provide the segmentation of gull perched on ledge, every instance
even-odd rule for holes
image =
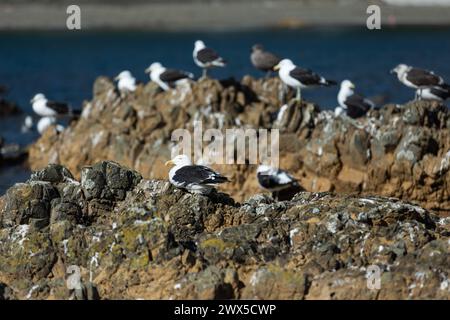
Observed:
[[[282,81],[287,85],[296,89],[297,91],[296,100],[301,101],[301,88],[309,88],[319,86],[327,86],[336,85],[335,81],[325,79],[325,78],[315,73],[310,70],[297,67],[290,59],[283,59],[274,68],[274,70],[279,70],[279,75]]]
[[[194,45],[193,58],[196,65],[203,69],[203,78],[207,77],[207,69],[214,67],[223,67],[226,65],[226,61],[221,57],[220,57],[218,53],[212,49],[207,47],[202,40],[197,40]]]
[[[185,155],[179,155],[166,163],[165,166],[176,165],[169,170],[169,180],[171,184],[178,188],[184,189],[192,193],[198,193],[203,195],[207,195],[214,191],[214,186],[221,183],[229,182],[228,178],[227,178],[207,167],[199,165],[193,165],[189,157]]]
[[[366,115],[367,111],[375,107],[375,104],[371,101],[354,92],[355,86],[352,82],[348,80],[344,80],[341,84],[340,90],[337,98],[339,105],[342,110],[337,109],[336,112],[337,116],[340,113],[345,112],[349,117],[354,118],[358,118]]]
[[[406,86],[411,88],[416,89],[415,99],[421,99],[423,89],[433,87],[437,87],[448,88],[449,86],[442,77],[437,75],[432,71],[417,68],[403,64],[399,64],[390,72],[396,74],[399,81]]]
[[[279,57],[272,53],[264,50],[264,47],[260,44],[255,44],[252,48],[250,59],[254,67],[259,70],[266,72],[266,78],[274,71],[274,67],[282,60]]]
[[[121,72],[114,79],[118,82],[117,86],[121,94],[125,94],[130,92],[134,92],[136,90],[137,84],[136,80],[132,75],[130,71],[126,70]]]
[[[175,85],[178,81],[186,79],[193,79],[193,75],[194,74],[174,69],[165,68],[162,64],[158,62],[153,62],[144,72],[149,74],[152,81],[158,84],[160,88],[166,91]]]
[[[38,115],[42,117],[52,117],[68,115],[73,115],[74,113],[69,107],[67,103],[60,102],[50,101],[46,98],[44,94],[39,93],[34,96],[30,102],[32,105],[33,111]]]

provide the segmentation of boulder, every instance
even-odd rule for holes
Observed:
[[[36,173],[26,182],[13,186],[0,200],[0,299],[270,299],[450,299],[450,219],[440,217],[417,205],[397,199],[377,196],[343,195],[327,192],[299,192],[290,201],[276,201],[268,195],[257,194],[239,204],[222,192],[208,196],[187,193],[172,186],[166,181],[142,179],[140,174],[114,162],[105,161],[83,168],[81,183],[72,178],[72,173],[63,166],[51,165]],[[375,267],[379,272],[379,288],[370,287],[370,272]]]

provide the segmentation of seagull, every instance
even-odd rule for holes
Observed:
[[[33,111],[38,115],[42,117],[52,117],[69,115],[73,115],[81,111],[71,110],[67,103],[57,102],[47,100],[44,94],[39,93],[34,96],[30,102],[32,105]]]
[[[296,100],[301,101],[301,88],[308,88],[318,86],[327,86],[336,85],[336,81],[328,80],[315,73],[310,70],[297,67],[290,59],[283,59],[274,68],[274,70],[279,70],[279,75],[282,81],[287,85],[296,89],[297,91]]]
[[[420,92],[420,97],[425,100],[431,100],[444,101],[449,98],[450,98],[450,86],[445,84],[441,86],[437,86],[429,87],[423,89],[417,90],[416,94],[417,96]]]
[[[296,179],[287,172],[283,170],[266,165],[259,165],[257,169],[257,179],[259,184],[261,188],[271,191],[271,192],[277,196],[274,197],[278,198],[279,192],[288,189],[292,187],[298,187],[298,183]]]
[[[266,72],[266,77],[269,76],[272,71],[274,71],[274,67],[282,60],[279,57],[272,53],[264,50],[263,46],[259,44],[255,44],[252,48],[252,53],[251,51],[250,59],[252,63],[255,68],[260,70]]]
[[[213,49],[207,48],[202,40],[196,40],[193,53],[193,58],[196,65],[203,69],[203,73],[202,78],[207,77],[207,69],[214,67],[223,67],[226,65],[226,61],[215,51]]]
[[[43,117],[39,120],[37,124],[37,128],[38,132],[42,135],[47,129],[49,127],[53,125],[56,125],[56,131],[59,133],[63,131],[64,131],[64,126],[60,125],[56,123],[56,119],[55,117],[47,116],[48,117]]]
[[[230,181],[227,178],[205,166],[197,165],[193,165],[189,157],[185,155],[179,155],[166,163],[165,166],[176,165],[169,170],[169,180],[171,184],[178,188],[185,189],[192,193],[198,193],[204,195],[210,194],[214,190],[214,185]]]
[[[125,93],[134,92],[136,89],[136,84],[137,86],[136,80],[132,75],[130,71],[126,70],[121,72],[115,78],[115,79],[118,83],[118,88],[121,93]]]
[[[343,80],[341,84],[340,90],[337,97],[338,102],[341,108],[334,111],[337,116],[344,112],[351,118],[358,118],[364,116],[368,110],[375,107],[373,102],[359,95],[354,92],[355,86],[352,82],[348,80]]]
[[[175,84],[179,81],[184,79],[193,78],[193,74],[187,72],[181,71],[174,69],[168,69],[162,66],[162,64],[158,62],[153,62],[145,71],[145,73],[149,73],[151,80],[159,85],[161,89],[165,91],[169,90]]]
[[[422,89],[429,87],[442,86],[449,86],[445,82],[443,78],[437,75],[432,71],[416,68],[404,64],[400,64],[390,71],[396,74],[399,81],[406,86],[411,88],[416,89],[416,94],[415,99],[420,99],[421,97]]]

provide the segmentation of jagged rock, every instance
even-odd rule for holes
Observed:
[[[81,183],[74,180],[68,170],[60,166],[50,165],[41,172],[34,173],[29,181],[13,186],[0,200],[0,280],[0,296],[21,299],[138,299],[363,299],[448,299],[450,295],[450,218],[441,218],[418,206],[395,199],[375,196],[339,195],[328,192],[317,193],[303,192],[297,194],[289,201],[278,202],[266,195],[255,195],[241,204],[220,193],[209,197],[187,193],[172,186],[166,181],[146,180],[133,170],[105,161],[87,168],[91,173],[84,175]],[[67,287],[66,278],[70,265],[79,267],[81,286],[74,291]],[[368,289],[367,272],[373,265],[380,269],[380,289]],[[35,223],[37,217],[45,217],[45,223]]]
[[[17,144],[13,143],[6,143],[4,139],[0,136],[0,167],[6,165],[12,165],[24,162],[27,157],[28,153],[26,149]]]
[[[191,132],[202,123],[203,130],[211,128],[222,130],[233,128],[276,128],[280,130],[280,165],[296,177],[304,189],[311,192],[328,191],[376,194],[412,201],[443,215],[450,213],[450,115],[450,110],[439,102],[416,101],[401,106],[390,104],[378,110],[372,110],[366,117],[356,120],[345,117],[336,117],[329,111],[320,112],[315,105],[307,103],[300,104],[290,99],[292,93],[288,94],[286,103],[280,80],[276,78],[256,80],[246,75],[240,82],[231,79],[222,81],[203,79],[197,82],[190,82],[173,90],[161,92],[154,83],[139,86],[134,94],[120,97],[111,81],[104,77],[98,78],[94,85],[94,99],[85,104],[81,119],[58,135],[47,131],[30,150],[30,162],[33,169],[41,169],[49,163],[59,163],[69,168],[78,179],[83,173],[101,184],[102,175],[95,172],[82,173],[81,168],[107,158],[141,172],[145,178],[167,179],[167,170],[163,165],[170,157],[172,145],[171,134],[177,129],[183,128]],[[229,177],[234,182],[222,185],[221,190],[230,194],[236,201],[240,201],[260,191],[255,176],[255,165],[213,165],[216,169]],[[97,190],[90,190],[86,195],[110,199],[108,188],[104,191],[101,187]]]

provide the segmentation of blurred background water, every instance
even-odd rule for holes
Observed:
[[[299,66],[312,69],[330,79],[338,80],[349,79],[355,83],[359,92],[368,96],[386,95],[389,102],[403,103],[414,97],[414,92],[400,84],[389,72],[397,63],[404,63],[433,70],[450,81],[450,27],[420,28],[385,28],[380,31],[370,31],[364,28],[314,28],[294,30],[270,30],[235,32],[114,32],[0,32],[0,83],[11,88],[7,98],[19,104],[26,115],[32,113],[29,101],[35,93],[42,92],[50,99],[70,102],[74,108],[80,108],[83,100],[92,99],[92,85],[96,77],[103,75],[113,77],[126,68],[138,79],[147,82],[148,78],[144,72],[150,63],[158,61],[167,66],[194,72],[197,77],[202,73],[192,62],[193,41],[203,39],[207,45],[217,50],[228,62],[228,67],[210,72],[211,77],[222,79],[232,77],[238,79],[247,74],[257,77],[264,75],[252,67],[249,60],[250,48],[254,43],[261,43],[270,51],[291,59]],[[24,115],[0,120],[0,135],[8,141],[27,145],[39,136],[36,132],[21,134],[20,129]],[[338,87],[304,91],[303,97],[307,100],[315,102],[323,109],[331,109],[337,105],[336,98]],[[25,167],[0,168],[0,195],[15,182],[27,180],[29,172]]]

